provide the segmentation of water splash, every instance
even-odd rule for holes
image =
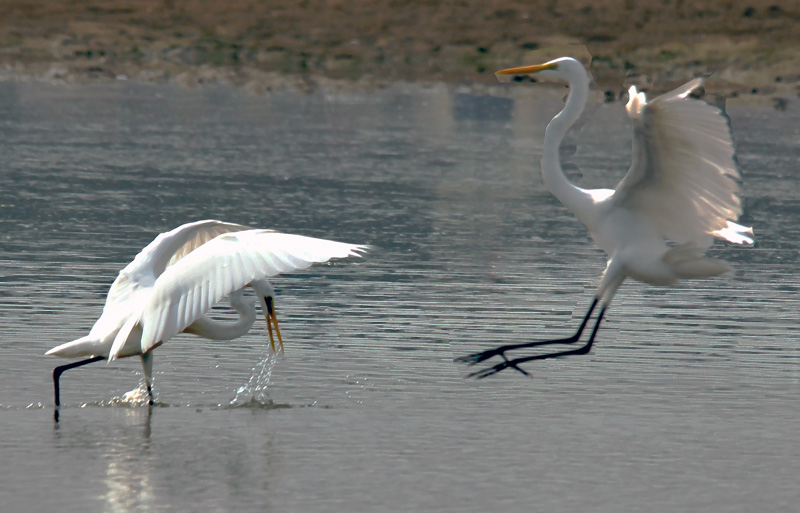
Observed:
[[[125,393],[120,397],[114,399],[115,402],[121,405],[140,406],[149,404],[150,396],[144,383],[144,380],[138,387]]]
[[[108,401],[108,405],[123,406],[140,406],[149,405],[151,399],[150,394],[147,390],[147,384],[143,372],[140,377],[139,385],[134,389],[127,392],[120,396],[115,397]],[[151,388],[153,391],[153,397],[152,397],[154,404],[157,400],[155,380],[154,378],[151,383]]]
[[[270,406],[274,403],[269,396],[267,390],[274,365],[276,361],[276,356],[272,351],[268,350],[262,360],[253,368],[247,384],[237,389],[236,394],[228,405],[236,407],[245,406]]]

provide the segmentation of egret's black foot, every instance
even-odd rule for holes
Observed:
[[[511,367],[527,377],[531,375],[528,372],[518,366],[515,360],[509,360],[504,357],[504,361],[491,367],[478,371],[469,374],[467,377],[470,378],[482,379],[491,376]]]
[[[579,340],[591,314],[599,300],[595,299],[577,331],[573,336],[567,338],[527,343],[507,345],[458,358],[454,358],[454,362],[466,363],[472,366],[495,356],[500,356],[504,361],[495,365],[468,375],[477,379],[482,379],[493,375],[510,368],[516,370],[524,375],[529,376],[528,372],[521,368],[519,364],[535,360],[557,358],[574,355],[583,355],[590,352],[606,310],[604,306],[600,312],[587,343],[577,349],[513,359],[509,359],[506,355],[507,351],[553,344],[573,344]]]
[[[453,361],[457,363],[464,363],[470,365],[474,365],[481,362],[496,356],[501,356],[505,358],[504,353],[506,349],[506,345],[498,348],[455,358]]]
[[[573,344],[579,340],[587,324],[590,317],[599,301],[598,297],[594,299],[577,330],[571,337],[526,343],[504,345],[496,348],[476,353],[461,357],[454,358],[454,362],[472,365],[482,362],[496,356],[500,356],[505,360],[504,364],[498,364],[503,368],[515,367],[512,365],[508,365],[509,361],[505,354],[506,352],[519,349],[536,347],[545,345],[556,344]],[[603,308],[592,333],[596,333],[598,325],[602,319],[605,308]],[[517,370],[527,375],[528,374],[517,367]],[[498,370],[489,374],[490,375],[500,371]]]
[[[491,367],[469,374],[468,377],[473,377],[477,379],[482,379],[491,376],[509,368],[514,369],[523,374],[529,377],[529,373],[518,366],[520,364],[536,360],[558,358],[575,355],[584,355],[589,353],[593,345],[594,337],[592,337],[586,344],[576,349],[572,350],[518,358],[510,360],[503,355],[504,361]]]
[[[465,363],[469,365],[473,365],[487,360],[495,356],[500,356],[507,362],[509,361],[505,354],[508,351],[554,344],[571,344],[578,341],[580,333],[567,338],[557,339],[527,343],[505,345],[492,349],[481,352],[475,353],[461,357],[454,358],[454,362],[459,363]]]

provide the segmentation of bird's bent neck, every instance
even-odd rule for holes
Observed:
[[[253,302],[244,298],[243,289],[233,292],[230,296],[230,304],[233,309],[241,315],[235,322],[220,321],[210,318],[208,314],[203,315],[197,319],[183,331],[189,333],[196,334],[208,339],[215,340],[232,340],[240,337],[246,334],[256,320],[256,313],[255,306]]]
[[[567,131],[579,118],[585,106],[588,96],[589,76],[585,73],[572,74],[569,80],[569,91],[565,107],[551,121],[546,128],[541,169],[543,181],[552,194],[583,221],[585,216],[585,205],[591,203],[591,197],[582,189],[571,183],[564,174],[560,163],[559,148]]]

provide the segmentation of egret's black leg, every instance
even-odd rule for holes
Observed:
[[[152,390],[152,366],[153,364],[152,351],[144,353],[143,352],[140,356],[143,367],[143,370],[146,387],[149,397],[148,405],[154,405],[154,398]]]
[[[507,362],[509,361],[505,354],[507,351],[544,345],[553,344],[570,344],[578,341],[588,322],[588,321],[599,301],[599,298],[594,298],[578,329],[572,336],[565,338],[542,341],[538,341],[527,343],[513,344],[505,345],[489,350],[472,354],[454,359],[455,362],[466,363],[470,365],[474,365],[495,356],[500,356]],[[527,373],[512,365],[512,367],[526,375]]]
[[[600,325],[605,313],[606,309],[605,307],[601,309],[589,339],[585,345],[573,350],[537,355],[509,360],[503,355],[505,361],[483,370],[472,373],[467,377],[473,377],[480,379],[493,375],[508,368],[512,368],[526,375],[529,374],[517,366],[528,361],[563,357],[566,356],[587,354],[591,349]]]
[[[60,387],[59,382],[61,374],[67,370],[79,367],[105,359],[103,356],[99,356],[56,367],[53,372],[54,389],[55,397],[55,405],[60,407]]]

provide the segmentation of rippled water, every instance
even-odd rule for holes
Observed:
[[[0,503],[4,512],[75,511],[353,511],[788,511],[800,500],[798,265],[800,258],[799,110],[730,109],[747,196],[745,224],[754,224],[759,244],[753,249],[718,246],[712,251],[737,268],[734,276],[659,289],[629,282],[621,290],[590,356],[528,363],[532,379],[510,372],[476,383],[451,359],[489,346],[566,334],[582,316],[604,264],[603,254],[589,242],[582,226],[544,188],[537,174],[543,128],[558,106],[528,92],[495,98],[439,88],[397,87],[370,94],[271,94],[260,98],[222,87],[191,89],[130,84],[76,87],[0,83],[0,459]],[[107,288],[119,270],[159,232],[204,217],[375,246],[368,256],[279,277],[274,281],[286,353],[271,366],[265,394],[254,401],[241,398],[268,345],[262,320],[244,339],[217,343],[182,334],[155,351],[156,407],[133,406],[118,399],[141,379],[138,359],[90,365],[64,374],[60,422],[53,423],[51,371],[56,361],[42,356],[48,348],[85,334],[101,311]],[[620,104],[599,106],[578,136],[571,177],[586,186],[612,186],[629,161],[627,128]]]

